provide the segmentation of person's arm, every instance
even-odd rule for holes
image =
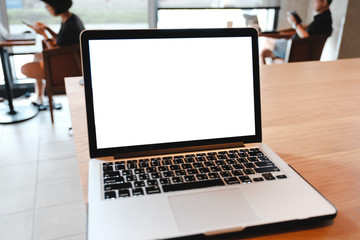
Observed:
[[[288,14],[288,15],[287,19],[290,24],[291,24],[293,28],[296,32],[300,38],[305,38],[309,37],[309,34],[305,29],[299,22],[298,24],[295,18],[292,14]]]

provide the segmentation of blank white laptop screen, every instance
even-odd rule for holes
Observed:
[[[255,124],[252,51],[252,44],[251,37],[216,37],[214,38],[181,38],[141,39],[90,40],[89,44],[95,125],[97,148],[126,147],[131,146],[233,137],[255,135]]]

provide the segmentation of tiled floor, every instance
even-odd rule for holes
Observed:
[[[55,96],[55,102],[62,102],[63,110],[55,110],[55,125],[51,124],[49,111],[40,112],[35,118],[21,123],[6,125],[0,123],[0,239],[5,240],[84,240],[86,227],[86,212],[81,190],[81,186],[74,146],[73,139],[68,133],[68,129],[71,125],[70,115],[66,96]],[[2,112],[5,103],[0,103]]]

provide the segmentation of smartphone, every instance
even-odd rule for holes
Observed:
[[[295,10],[294,10],[289,13],[292,15],[293,15],[297,23],[298,24],[299,24],[303,21],[302,20],[299,16]]]
[[[28,21],[23,19],[22,22],[24,24],[32,28],[34,28],[33,24],[32,24]]]

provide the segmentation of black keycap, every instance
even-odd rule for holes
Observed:
[[[195,157],[195,155],[193,154],[189,154],[184,156],[187,158]]]
[[[217,160],[215,156],[207,156],[206,158],[210,161]]]
[[[217,160],[215,161],[216,165],[221,166],[225,165],[225,161],[221,160]]]
[[[158,185],[158,181],[156,180],[148,180],[147,183],[148,186],[154,186]]]
[[[207,167],[215,166],[214,162],[204,162],[204,165]]]
[[[225,155],[229,153],[226,151],[221,151],[219,152],[218,153],[218,154],[223,155]]]
[[[189,176],[184,176],[185,181],[188,182],[195,181],[195,177],[191,175]]]
[[[197,157],[197,161],[200,162],[206,161],[206,158],[203,156],[199,157]]]
[[[176,176],[182,176],[186,175],[186,171],[184,170],[176,170],[175,172]]]
[[[144,174],[145,173],[145,169],[141,169],[140,167],[140,169],[136,169],[134,170],[135,174]]]
[[[129,181],[129,183],[112,184],[106,185],[104,186],[104,190],[106,191],[111,190],[126,189],[131,188],[132,186],[132,185]]]
[[[270,167],[275,165],[271,162],[269,161],[264,161],[262,162],[257,162],[254,164],[258,167]]]
[[[285,175],[277,175],[276,178],[280,179],[284,179],[288,177]]]
[[[160,162],[161,161],[152,161],[151,164],[152,167],[156,167],[161,165]]]
[[[172,160],[174,158],[171,156],[167,156],[169,157],[164,157],[161,159],[166,160]]]
[[[174,165],[170,166],[170,168],[172,171],[179,170],[180,170],[180,166],[178,165]]]
[[[124,178],[122,177],[115,177],[113,178],[104,178],[104,184],[109,184],[118,183],[122,183],[124,182]]]
[[[174,175],[173,172],[169,171],[165,171],[167,172],[163,172],[163,176],[166,178],[175,176]]]
[[[106,165],[104,166],[103,167],[103,171],[106,172],[112,172],[114,170],[112,165]]]
[[[275,180],[275,177],[270,173],[265,173],[267,174],[262,174],[263,177],[267,180]]]
[[[226,165],[221,167],[223,171],[228,171],[233,170],[233,169],[231,165]]]
[[[143,168],[148,167],[149,167],[149,163],[147,162],[140,162],[139,165],[139,167]]]
[[[220,175],[225,178],[226,177],[230,177],[231,175],[231,173],[226,171],[222,171],[224,172],[220,172]]]
[[[188,174],[195,175],[193,174],[198,174],[198,170],[196,169],[191,169],[187,170]]]
[[[241,163],[248,163],[248,160],[244,157],[242,157],[238,159],[238,162]]]
[[[159,158],[151,158],[151,161],[160,161],[162,159],[158,157]]]
[[[137,181],[137,179],[136,175],[129,175],[131,176],[126,176],[126,181],[128,182],[133,181]]]
[[[157,173],[152,173],[150,174],[152,179],[156,179],[161,178],[161,174],[156,172]]]
[[[164,172],[165,171],[169,171],[169,170],[168,166],[159,166],[158,169],[158,171]]]
[[[250,157],[247,159],[251,162],[258,162],[259,161],[258,158],[253,156],[254,157]]]
[[[182,183],[183,182],[183,178],[181,177],[173,177],[172,179],[173,183]]]
[[[133,174],[132,170],[122,170],[122,175],[125,176],[133,175]]]
[[[192,169],[193,168],[191,164],[182,164],[182,169],[186,170],[187,169]]]
[[[126,168],[126,166],[124,165],[117,164],[119,165],[115,165],[115,169],[118,170],[125,170]]]
[[[216,179],[220,178],[219,174],[217,173],[209,173],[208,176],[210,179]]]
[[[139,180],[148,180],[149,179],[149,175],[147,174],[140,174],[139,176]]]
[[[199,168],[199,172],[202,173],[208,173],[211,171],[207,168]]]
[[[149,194],[153,194],[160,193],[161,191],[159,187],[157,186],[152,186],[150,187],[146,187],[146,193]],[[165,185],[168,186],[172,186],[170,185]]]
[[[263,181],[265,180],[261,177],[256,177],[258,178],[253,178],[253,181],[258,182]]]
[[[247,168],[253,168],[256,166],[252,163],[246,163],[243,165]]]
[[[211,171],[214,172],[219,172],[223,170],[219,167],[217,166],[216,166],[212,167],[210,167]]]
[[[147,173],[156,173],[157,171],[156,167],[151,167],[146,169]]]
[[[187,163],[194,163],[195,162],[195,158],[193,157],[189,158],[186,158],[185,161]]]
[[[145,186],[145,182],[143,181],[136,181],[138,182],[134,182],[134,187],[136,188],[140,187],[144,187]]]
[[[200,168],[205,166],[201,163],[199,162],[195,162],[197,163],[193,163],[193,167],[196,168]]]
[[[173,160],[174,164],[182,164],[185,162],[181,159],[175,159]]]
[[[249,175],[254,174],[256,173],[251,169],[246,169],[242,171],[244,172],[244,173]]]
[[[231,177],[229,178],[224,178],[225,182],[228,184],[238,184],[241,182],[235,177]]]
[[[207,175],[205,174],[197,174],[196,177],[198,180],[204,180],[208,179]]]
[[[238,170],[234,170],[233,172],[232,170],[232,174],[235,176],[240,176],[244,175],[242,171]]]
[[[122,189],[124,190],[120,190],[118,191],[119,197],[130,197],[130,193],[128,189]]]
[[[241,164],[234,164],[233,167],[235,169],[244,169],[244,166]]]
[[[104,195],[105,199],[115,199],[116,198],[116,194],[115,191],[111,191],[109,192],[105,192],[105,193]]]
[[[173,159],[183,159],[184,157],[184,155],[178,155],[173,157],[175,158]]]
[[[163,160],[162,163],[162,165],[171,165],[172,163],[172,161],[170,160]]]
[[[166,184],[170,184],[170,179],[168,178],[160,178],[162,179],[158,179],[160,180],[160,184],[165,185]]]
[[[218,159],[223,160],[227,159],[227,157],[228,156],[224,155],[221,154],[217,156]]]
[[[221,179],[217,179],[215,180],[199,181],[195,182],[191,182],[178,184],[166,185],[162,186],[164,192],[178,191],[183,190],[196,189],[210,187],[216,186],[220,186],[225,185],[223,181]]]
[[[233,159],[229,159],[225,161],[228,163],[226,164],[232,165],[238,163]]]
[[[103,174],[104,178],[107,178],[120,177],[120,175],[119,171],[116,171],[112,172],[106,172]]]
[[[218,154],[215,152],[210,152],[206,154],[209,156],[213,156]]]
[[[240,176],[239,179],[240,179],[242,183],[250,183],[253,181],[247,176]]]
[[[275,167],[269,167],[257,168],[253,169],[258,173],[262,173],[271,172],[280,171],[280,169],[274,166]]]
[[[128,169],[133,169],[137,168],[137,164],[135,163],[128,163],[127,165]]]
[[[132,190],[133,196],[139,196],[144,195],[144,192],[142,188],[137,188]]]
[[[237,158],[237,155],[234,153],[229,153],[228,156],[228,158],[232,159],[233,158]]]

